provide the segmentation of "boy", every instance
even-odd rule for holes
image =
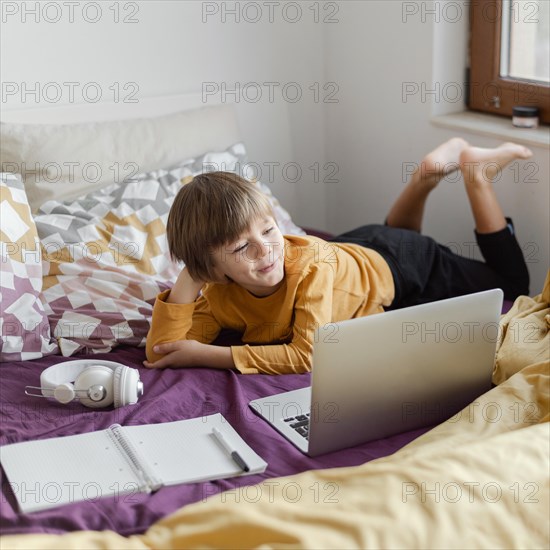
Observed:
[[[311,370],[311,355],[315,329],[328,323],[496,287],[502,288],[508,300],[528,292],[529,277],[522,253],[514,235],[512,222],[503,216],[491,183],[498,172],[514,159],[527,159],[533,154],[525,147],[508,143],[494,149],[471,148],[463,139],[453,138],[427,155],[389,212],[384,225],[365,226],[339,236],[328,242],[315,237],[282,236],[266,199],[252,184],[232,173],[216,172],[201,174],[180,190],[170,211],[167,227],[168,242],[172,256],[186,264],[172,289],[160,294],[154,306],[151,329],[147,339],[145,367],[202,366],[217,368],[235,368],[242,373],[302,373]],[[420,233],[425,200],[440,179],[460,166],[475,222],[477,240],[486,263],[461,257]],[[241,332],[243,345],[228,347],[211,345],[223,327]]]

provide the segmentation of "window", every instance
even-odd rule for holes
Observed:
[[[518,105],[535,106],[539,108],[540,122],[550,123],[550,0],[472,0],[470,7],[470,50],[469,109],[508,116],[512,116],[512,108]]]

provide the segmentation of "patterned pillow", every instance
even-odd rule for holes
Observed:
[[[169,209],[180,187],[195,175],[208,170],[242,171],[246,166],[245,149],[241,143],[223,152],[211,153],[189,160],[170,170],[159,170],[139,175],[133,180],[100,189],[71,202],[47,201],[34,217],[42,245],[44,264],[43,299],[53,332],[57,336],[62,355],[68,356],[84,349],[89,352],[105,352],[120,343],[143,347],[149,329],[153,303],[157,294],[174,283],[182,267],[170,259],[165,232]],[[268,194],[283,233],[303,233],[292,221],[267,187],[257,183]]]
[[[49,324],[39,297],[42,287],[42,273],[40,245],[35,224],[32,218],[23,184],[18,175],[2,173],[0,177],[0,301],[1,305],[0,320],[0,361],[13,361],[34,359],[57,352],[57,346],[51,337]]]
[[[291,217],[287,210],[283,208],[278,200],[272,193],[270,188],[265,184],[256,180],[254,168],[248,162],[244,144],[239,143],[229,148],[224,152],[208,153],[200,157],[186,162],[170,171],[160,170],[146,175],[154,178],[171,177],[178,179],[183,183],[190,181],[193,176],[203,172],[214,171],[234,171],[251,181],[269,198],[277,223],[283,234],[306,235],[304,231],[292,221]]]

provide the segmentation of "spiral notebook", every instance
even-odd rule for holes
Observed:
[[[0,460],[22,512],[27,513],[80,501],[94,501],[105,496],[116,496],[155,491],[162,486],[198,482],[263,472],[268,464],[251,449],[220,413],[197,418],[164,423],[135,426],[112,425],[109,429],[82,434],[13,444],[0,447]],[[237,453],[241,462],[235,460],[230,451]],[[242,468],[243,461],[249,471]]]

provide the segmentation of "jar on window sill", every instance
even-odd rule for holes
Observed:
[[[520,128],[537,128],[539,123],[539,110],[537,107],[523,106],[514,106],[513,109],[513,118],[512,120],[513,126]]]

